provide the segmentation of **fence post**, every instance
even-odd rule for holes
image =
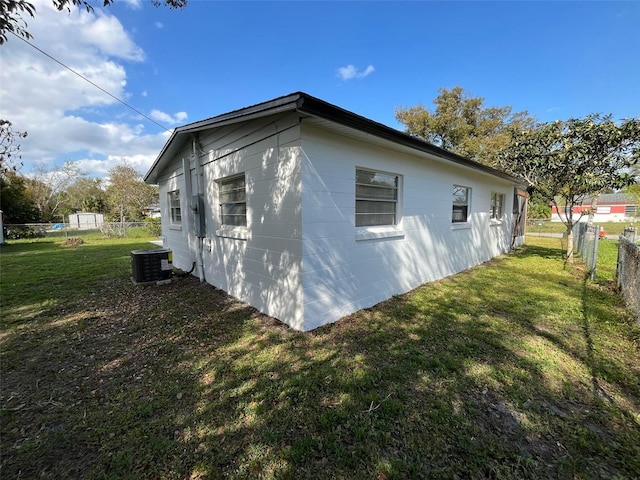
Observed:
[[[597,225],[593,226],[594,231],[593,254],[591,264],[592,264],[591,269],[590,278],[593,282],[595,279],[596,271],[598,254],[599,236],[599,231],[600,227]]]
[[[623,236],[632,242],[635,243],[636,237],[636,229],[633,227],[625,227],[624,231]]]

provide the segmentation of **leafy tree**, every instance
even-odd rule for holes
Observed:
[[[18,167],[17,162],[20,162],[21,156],[19,153],[20,147],[19,140],[27,137],[27,132],[17,132],[12,129],[12,124],[9,120],[0,119],[0,176],[10,170],[17,171]]]
[[[9,170],[0,175],[0,208],[3,214],[3,219],[6,223],[15,224],[34,223],[40,221],[40,217],[38,209],[34,200],[27,189],[26,178],[13,170]]]
[[[7,31],[27,39],[33,38],[27,30],[27,23],[24,17],[27,16],[34,17],[36,13],[36,9],[33,4],[25,0],[0,0],[0,45],[4,44],[7,40]],[[76,6],[84,8],[88,11],[92,11],[95,4],[101,3],[105,7],[112,4],[115,0],[97,0],[93,1],[89,0],[52,0],[53,5],[60,11],[65,10],[70,11],[71,6]],[[159,6],[163,4],[172,9],[180,9],[185,7],[188,0],[150,0],[154,6]]]
[[[395,109],[396,119],[405,125],[407,133],[425,140],[436,145],[487,165],[495,166],[497,153],[509,143],[512,130],[521,130],[532,126],[536,122],[526,111],[513,113],[511,107],[485,107],[483,98],[469,96],[461,87],[457,86],[451,89],[440,88],[438,96],[434,100],[435,108],[432,112],[422,105]]]
[[[150,204],[158,203],[158,192],[156,187],[147,184],[142,180],[142,175],[129,165],[118,165],[110,170],[108,174],[109,178],[109,185],[106,190],[107,203],[111,214],[123,224],[126,220],[133,221],[140,220],[143,216],[142,212],[143,208]]]
[[[583,119],[573,118],[568,120],[539,124],[536,128],[514,133],[511,144],[501,152],[499,166],[510,173],[526,178],[534,191],[556,207],[567,230],[567,261],[573,262],[572,233],[573,226],[581,219],[573,216],[573,207],[582,203],[586,197],[598,195],[608,189],[618,190],[633,184],[635,179],[628,169],[640,159],[640,118],[623,120],[619,123],[614,122],[609,115],[591,114]]]
[[[640,204],[640,163],[636,163],[631,169],[631,174],[636,178],[636,182],[629,186],[625,189],[625,193],[628,193],[634,196],[638,204]],[[640,216],[640,211],[638,211],[636,216]]]
[[[102,180],[98,178],[79,177],[66,190],[66,197],[67,201],[64,207],[64,213],[67,214],[80,211],[84,212],[105,213],[107,210],[107,203],[106,192],[102,184]]]

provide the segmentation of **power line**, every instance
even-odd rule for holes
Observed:
[[[79,77],[128,108],[166,131],[171,133],[171,130],[160,124],[145,114],[109,92],[73,69],[55,58],[32,43],[12,32],[8,32],[10,33],[44,55]]]

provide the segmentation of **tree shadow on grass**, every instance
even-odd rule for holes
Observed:
[[[631,476],[638,469],[637,424],[618,412],[626,407],[604,404],[596,397],[581,398],[593,375],[588,350],[581,352],[575,337],[583,339],[581,283],[574,285],[564,272],[526,272],[512,262],[527,262],[535,255],[558,268],[556,251],[536,248],[421,288],[306,334],[294,331],[191,277],[182,277],[169,286],[134,288],[125,279],[105,281],[90,293],[90,301],[61,313],[58,320],[3,339],[2,437],[3,441],[2,476],[55,478],[455,478],[519,478]],[[566,309],[577,308],[573,326],[552,321],[558,298],[568,298]],[[598,351],[598,336],[590,332],[593,350]],[[607,355],[602,356],[600,369],[610,368]]]

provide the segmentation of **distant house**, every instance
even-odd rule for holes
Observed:
[[[640,220],[640,206],[637,199],[632,195],[621,193],[613,194],[601,194],[597,199],[596,209],[593,218],[593,223],[604,222],[628,222]],[[574,220],[581,216],[580,221],[586,222],[588,220],[590,211],[592,206],[593,197],[587,197],[580,205],[574,206],[573,211]],[[551,221],[560,222],[561,219],[555,206],[552,206],[552,212]],[[563,218],[566,214],[560,206],[560,213]]]
[[[160,204],[152,204],[143,208],[142,212],[145,217],[154,218],[159,218],[161,217],[161,213]]]
[[[461,271],[488,260],[523,242],[526,210],[526,192],[518,188],[521,180],[300,92],[176,128],[144,179],[159,186],[164,246],[173,251],[173,265],[184,270],[194,270],[196,276],[296,329],[307,331],[421,285]]]
[[[82,212],[77,212],[69,215],[68,219],[69,221],[69,228],[82,229],[92,229],[101,228],[104,222],[103,214],[98,213]]]

